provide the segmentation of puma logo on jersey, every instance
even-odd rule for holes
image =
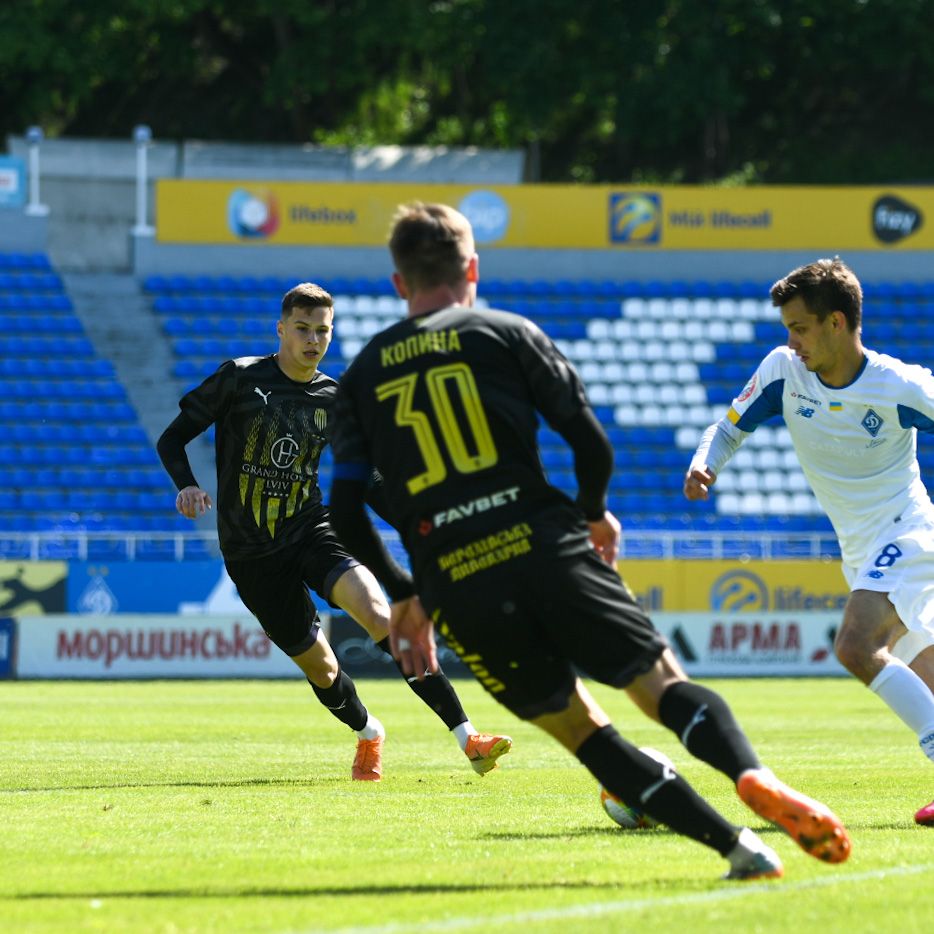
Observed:
[[[259,395],[263,398],[264,404],[268,405],[268,398],[271,394],[271,389],[269,392],[263,393],[259,387],[254,387],[254,392]]]

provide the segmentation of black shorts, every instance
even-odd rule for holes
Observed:
[[[537,554],[532,551],[454,582],[437,571],[420,588],[427,611],[441,610],[436,629],[494,698],[524,720],[565,709],[578,671],[602,683],[621,688],[652,668],[668,644],[623,584],[618,574],[593,552],[564,557]]]
[[[246,559],[225,559],[226,568],[243,602],[257,619],[271,640],[288,655],[294,657],[308,650],[318,638],[319,626],[317,610],[308,592],[309,587],[329,602],[332,587],[345,572],[359,563],[345,551],[328,523],[322,522],[303,538],[300,544],[291,545],[270,555]]]

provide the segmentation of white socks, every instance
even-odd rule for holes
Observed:
[[[934,696],[923,681],[904,662],[893,658],[873,680],[869,686],[917,736],[922,750],[934,762]]]
[[[466,746],[469,736],[476,734],[476,730],[473,726],[471,722],[468,720],[456,726],[451,731],[459,744],[462,751],[466,751]]]
[[[363,728],[354,732],[358,739],[365,740],[371,740],[380,737],[385,737],[385,730],[380,721],[368,712],[367,721]]]

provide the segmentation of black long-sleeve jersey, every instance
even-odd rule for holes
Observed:
[[[334,414],[335,497],[332,504],[336,519],[341,481],[364,481],[372,467],[380,471],[389,521],[399,530],[417,576],[426,565],[440,565],[466,541],[479,554],[526,537],[525,519],[533,515],[551,517],[538,525],[537,542],[550,542],[566,553],[591,548],[585,519],[601,516],[609,473],[601,440],[590,442],[598,463],[591,478],[577,458],[582,497],[578,506],[547,482],[537,446],[538,413],[568,438],[568,425],[587,425],[581,436],[606,440],[588,405],[583,386],[574,368],[536,325],[516,313],[454,307],[403,320],[372,338],[341,378]],[[348,546],[354,529],[337,528]],[[395,580],[397,595],[404,596],[404,584]]]
[[[179,489],[194,482],[183,445],[214,423],[218,485],[216,511],[220,546],[226,557],[241,558],[270,554],[299,541],[306,527],[327,517],[317,476],[321,452],[328,442],[337,383],[319,371],[309,383],[294,382],[280,370],[274,355],[229,360],[180,400],[181,413],[159,440],[158,449],[164,464]]]

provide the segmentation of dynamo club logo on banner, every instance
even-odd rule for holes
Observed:
[[[239,237],[252,239],[269,237],[279,228],[279,209],[277,201],[271,192],[264,190],[250,191],[238,188],[231,193],[227,206],[228,224],[232,233]]]

